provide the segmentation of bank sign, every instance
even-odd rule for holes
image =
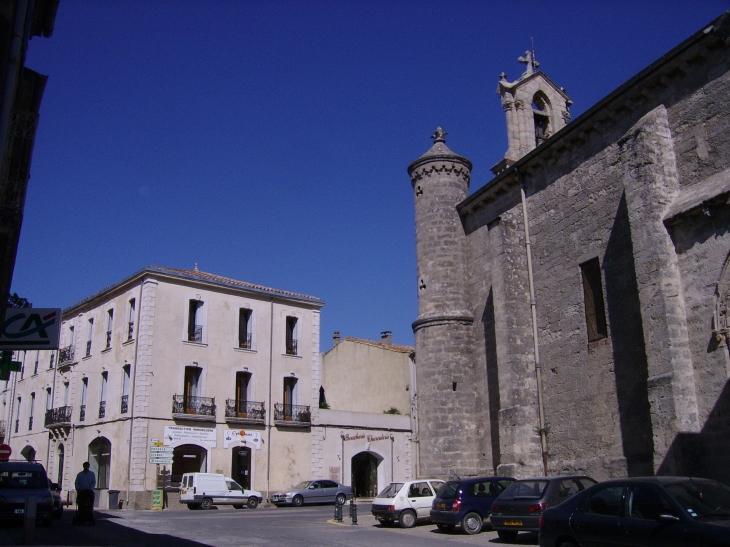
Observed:
[[[8,308],[0,337],[0,349],[11,350],[44,349],[59,349],[59,344],[61,321],[61,309],[35,308]]]

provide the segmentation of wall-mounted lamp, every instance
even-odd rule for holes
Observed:
[[[296,376],[295,372],[290,372],[290,374],[292,377]]]
[[[192,362],[193,366],[198,367],[199,367],[199,366],[198,362]]]
[[[244,372],[245,371],[248,371],[248,367],[243,367]]]

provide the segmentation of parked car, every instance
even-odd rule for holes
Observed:
[[[263,499],[260,492],[244,489],[237,483],[231,479],[221,474],[211,473],[185,473],[182,478],[180,489],[180,503],[187,504],[189,509],[209,509],[216,505],[230,505],[239,509],[245,506],[254,510]]]
[[[402,528],[412,528],[419,519],[430,519],[430,511],[437,491],[445,484],[443,480],[433,479],[420,479],[418,480],[392,483],[382,491],[378,495],[373,501],[371,508],[371,512],[380,523],[385,526],[391,526],[397,520]]]
[[[492,504],[498,495],[516,480],[510,477],[479,477],[446,482],[438,491],[432,505],[430,513],[430,519],[441,531],[452,531],[458,524],[466,534],[476,534],[481,532],[484,521],[490,518]]]
[[[57,519],[61,519],[63,512],[63,502],[61,496],[61,489],[59,485],[55,483],[52,483],[50,479],[48,481],[50,490],[53,500],[53,517]]]
[[[0,521],[4,520],[23,519],[25,512],[25,500],[27,495],[34,495],[37,501],[36,520],[50,527],[54,510],[53,498],[46,473],[42,464],[36,462],[18,461],[0,462]],[[53,482],[52,487],[58,487]]]
[[[655,547],[730,547],[730,487],[713,480],[683,477],[647,477],[612,480],[601,483],[581,493],[560,506],[545,511],[540,520],[539,546],[544,547],[559,547],[563,545],[609,545]]]
[[[304,481],[298,484],[291,489],[273,494],[270,501],[279,507],[289,505],[299,507],[306,503],[334,503],[342,505],[348,500],[353,498],[353,491],[351,487],[343,485],[334,481],[322,479]]]
[[[513,542],[520,531],[538,532],[540,515],[549,507],[559,505],[573,496],[597,483],[594,479],[586,476],[555,476],[520,480],[513,483],[496,499],[492,506],[491,522],[493,529],[497,531],[499,538],[506,542]]]

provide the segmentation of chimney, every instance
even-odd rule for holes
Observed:
[[[334,331],[333,338],[333,347],[339,344],[340,340],[340,332],[338,331]]]
[[[381,333],[381,343],[388,346],[392,344],[392,332],[390,331],[384,331],[382,332]]]

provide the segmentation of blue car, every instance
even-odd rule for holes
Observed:
[[[430,517],[440,530],[445,532],[452,531],[458,525],[466,534],[476,534],[481,532],[484,521],[490,517],[492,504],[498,495],[516,480],[510,477],[479,477],[446,482],[439,490],[433,502]]]

